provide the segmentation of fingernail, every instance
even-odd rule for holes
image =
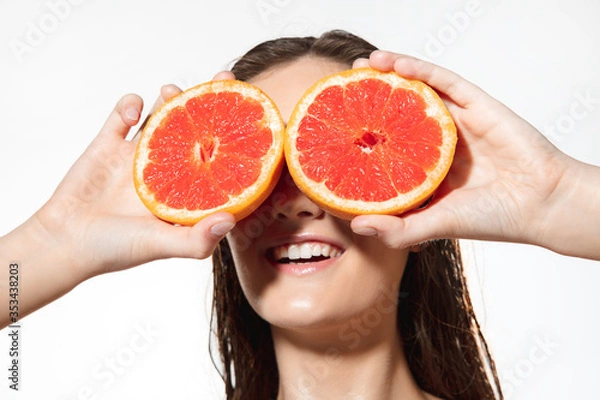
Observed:
[[[215,237],[221,237],[228,233],[235,225],[235,223],[231,222],[219,222],[211,227],[210,230],[211,234]]]
[[[375,228],[369,227],[357,227],[352,230],[357,234],[365,236],[376,236],[378,232],[377,231]]]
[[[140,112],[134,107],[128,107],[130,108],[126,109],[125,114],[126,117],[133,121],[137,121],[138,120],[140,116]]]
[[[381,50],[374,50],[370,55],[370,57],[379,57],[384,55],[388,52]]]

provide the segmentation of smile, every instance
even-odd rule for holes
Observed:
[[[290,264],[311,263],[318,262],[338,257],[342,255],[344,250],[332,244],[314,241],[281,245],[269,249],[266,256],[269,260],[279,264]]]

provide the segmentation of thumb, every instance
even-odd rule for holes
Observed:
[[[162,221],[156,221],[158,224],[151,234],[151,238],[145,242],[145,246],[140,246],[143,250],[147,258],[147,261],[174,257],[203,259],[210,256],[219,242],[235,225],[235,220],[232,214],[220,212],[208,216],[192,227],[175,226]]]
[[[354,233],[365,236],[377,236],[383,243],[392,248],[405,248],[430,240],[443,238],[449,236],[451,232],[443,227],[453,226],[443,221],[447,220],[448,216],[439,215],[435,210],[430,210],[426,209],[401,216],[377,215],[363,215],[355,217],[351,222],[351,227]]]

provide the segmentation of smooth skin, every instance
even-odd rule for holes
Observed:
[[[394,70],[403,76],[422,80],[440,93],[457,124],[459,132],[459,144],[454,165],[434,201],[425,209],[399,217],[385,216],[358,216],[349,224],[354,232],[366,236],[370,235],[392,249],[400,249],[435,238],[448,237],[494,240],[534,244],[568,255],[600,260],[600,168],[574,160],[551,145],[536,129],[479,88],[446,69],[407,56],[378,51],[368,60],[357,60],[356,66],[368,65],[384,71]],[[96,275],[126,269],[152,260],[173,257],[207,258],[220,239],[234,227],[233,216],[223,213],[212,215],[192,227],[176,227],[157,219],[147,211],[137,197],[132,182],[132,164],[135,142],[125,139],[130,129],[139,122],[143,104],[139,96],[127,95],[119,101],[96,138],[69,171],[49,201],[25,223],[0,239],[0,265],[19,262],[21,279],[19,296],[21,318],[70,291],[80,283]],[[5,273],[0,279],[0,303],[8,304],[8,278]],[[162,89],[161,98],[166,99],[179,92],[174,86],[168,86]],[[10,323],[7,313],[1,313],[0,328]],[[231,78],[231,74],[223,73],[217,79]]]
[[[421,400],[434,398],[420,390],[411,374],[397,327],[397,303],[398,293],[410,248],[390,248],[377,238],[354,234],[348,221],[332,216],[309,200],[293,182],[285,170],[273,193],[254,214],[239,222],[227,236],[240,284],[249,303],[259,316],[270,324],[279,376],[278,400],[301,399],[331,399],[354,398],[365,400],[396,399]],[[348,66],[319,58],[303,57],[292,62],[270,69],[249,80],[272,98],[286,122],[305,91],[315,82],[328,75],[345,70]],[[288,263],[280,263],[271,256],[273,250],[291,245],[318,246],[332,245],[344,252],[340,255],[318,263],[298,264],[293,268],[322,268],[315,272],[290,272]],[[262,216],[266,228],[259,231],[251,229]]]
[[[554,147],[540,132],[501,103],[491,97],[481,89],[458,75],[439,66],[407,56],[376,50],[368,60],[357,60],[354,67],[369,66],[384,71],[394,71],[405,77],[423,81],[434,88],[440,94],[457,125],[459,136],[455,158],[449,174],[427,209],[405,215],[401,218],[384,216],[360,216],[351,221],[354,232],[377,236],[391,247],[404,247],[427,240],[446,237],[514,242],[538,245],[562,254],[600,260],[600,168],[574,160]]]
[[[19,265],[19,319],[65,294],[82,282],[96,275],[122,270],[154,260],[172,257],[208,258],[216,245],[233,226],[235,222],[232,215],[225,213],[214,214],[192,227],[177,227],[158,219],[148,211],[139,199],[134,189],[132,173],[133,157],[137,140],[130,141],[124,140],[131,128],[138,123],[143,107],[140,96],[129,94],[120,99],[97,136],[68,172],[48,202],[22,225],[0,239],[0,264],[7,265],[16,261]],[[169,85],[162,88],[160,97],[153,109],[158,108],[167,99],[181,91],[176,86]],[[3,274],[0,281],[0,304],[9,304],[7,274]],[[0,316],[0,328],[10,324],[9,314],[3,312]]]

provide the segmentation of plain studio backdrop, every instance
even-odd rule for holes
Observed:
[[[30,217],[49,197],[66,172],[90,142],[121,95],[131,92],[141,94],[148,106],[153,103],[162,84],[175,83],[185,88],[207,80],[259,41],[284,35],[309,35],[340,27],[363,36],[379,47],[422,57],[458,72],[510,106],[572,157],[600,165],[600,28],[596,20],[600,13],[598,0],[519,1],[502,0],[419,1],[415,0],[337,1],[310,0],[132,1],[56,0],[23,2],[0,0],[0,110],[3,127],[0,132],[0,235],[8,232]],[[211,270],[210,261],[170,259],[89,280],[70,293],[22,321],[20,392],[8,390],[9,340],[6,328],[0,335],[0,399],[221,399],[224,389],[208,353]],[[596,305],[600,304],[600,263],[565,257],[532,246],[464,241],[469,282],[478,314],[496,362],[508,399],[542,399],[591,398],[597,393],[600,323]],[[0,274],[8,274],[8,266],[1,266]]]

